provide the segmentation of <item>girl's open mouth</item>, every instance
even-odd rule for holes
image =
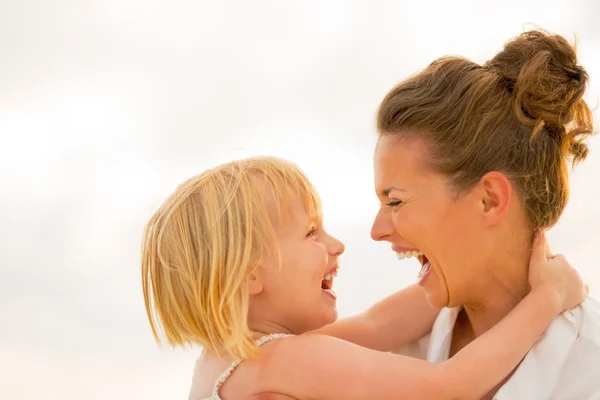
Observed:
[[[337,278],[338,268],[335,268],[334,270],[327,274],[324,278],[321,283],[321,289],[326,293],[333,297],[335,299],[337,298],[336,294],[333,290],[333,281],[336,276]]]

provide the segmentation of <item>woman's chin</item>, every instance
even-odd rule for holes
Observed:
[[[439,309],[443,308],[448,306],[448,300],[447,295],[443,295],[437,290],[433,291],[429,289],[425,288],[425,293],[426,299],[429,304],[432,308]]]
[[[435,269],[432,269],[426,278],[422,282],[421,286],[425,292],[426,299],[431,307],[438,309],[443,308],[448,306],[449,300],[448,292],[445,285],[441,282]]]

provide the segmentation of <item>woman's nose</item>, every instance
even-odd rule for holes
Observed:
[[[385,240],[395,232],[395,229],[390,214],[384,212],[384,208],[380,209],[375,217],[371,230],[371,238],[376,241],[381,241]]]

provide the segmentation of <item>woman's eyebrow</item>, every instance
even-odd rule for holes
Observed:
[[[391,186],[386,188],[381,191],[381,195],[385,197],[388,197],[390,192],[393,190],[404,192],[405,190],[401,188],[393,186]]]

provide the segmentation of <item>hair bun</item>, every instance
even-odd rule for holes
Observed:
[[[486,69],[498,73],[513,96],[515,113],[522,123],[533,126],[532,139],[543,129],[557,140],[567,155],[572,157],[574,162],[583,160],[587,154],[587,146],[581,141],[592,132],[592,114],[583,98],[588,82],[588,75],[585,69],[577,63],[576,48],[561,36],[549,34],[538,29],[524,33],[505,44],[504,49],[484,65]]]

